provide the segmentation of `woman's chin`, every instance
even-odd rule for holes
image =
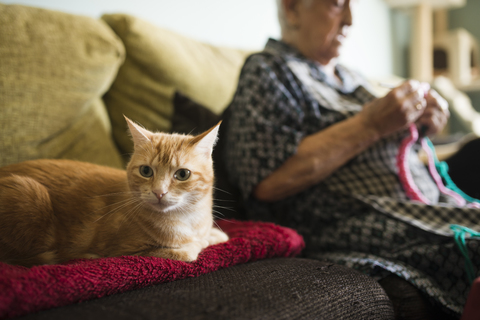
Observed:
[[[340,53],[338,49],[330,51],[328,53],[324,53],[321,55],[320,55],[315,59],[313,59],[322,65],[328,65],[334,60],[339,57]]]

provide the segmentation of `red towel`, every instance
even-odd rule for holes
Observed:
[[[303,239],[294,230],[269,223],[232,221],[218,221],[219,226],[231,237],[229,241],[209,247],[202,251],[197,260],[191,263],[152,257],[126,256],[111,258],[73,260],[67,263],[58,265],[45,265],[28,268],[0,263],[0,318],[16,317],[41,310],[101,297],[147,286],[197,276],[231,266],[261,259],[275,257],[288,257],[297,255],[304,247]]]

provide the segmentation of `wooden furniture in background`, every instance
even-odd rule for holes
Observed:
[[[447,14],[444,10],[464,6],[467,0],[384,0],[393,8],[397,8],[409,10],[412,14],[412,21],[411,26],[412,34],[410,52],[410,77],[423,81],[431,82],[434,76],[433,61],[434,43],[433,12],[440,12],[436,15],[435,24],[436,30],[442,30],[443,35],[436,40],[438,44],[448,47],[449,56],[448,61],[451,70],[450,78],[457,84],[455,79],[459,79],[461,85],[466,85],[471,82],[471,78],[464,74],[465,67],[470,61],[470,57],[465,58],[465,53],[468,41],[464,31],[452,32],[454,33],[447,32],[448,24]]]

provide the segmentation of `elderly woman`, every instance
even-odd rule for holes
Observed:
[[[383,98],[375,98],[362,77],[337,63],[340,48],[352,23],[351,0],[278,0],[282,37],[281,41],[270,39],[262,52],[250,56],[243,67],[235,96],[225,115],[224,159],[229,171],[231,182],[241,190],[249,218],[275,221],[296,228],[306,239],[308,256],[329,260],[362,270],[380,279],[393,274],[407,280],[446,312],[454,316],[461,313],[470,287],[464,267],[464,260],[455,242],[449,226],[454,223],[472,227],[478,225],[480,210],[454,205],[451,198],[442,194],[417,155],[418,144],[406,156],[415,184],[431,205],[409,200],[399,180],[396,159],[401,141],[409,136],[408,126],[415,124],[425,135],[433,135],[443,128],[449,117],[447,102],[419,81],[410,80],[395,88]],[[476,264],[480,264],[480,249],[478,240],[468,239],[467,246]]]

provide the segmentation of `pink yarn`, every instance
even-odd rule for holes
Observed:
[[[430,204],[430,202],[421,192],[416,185],[411,174],[408,164],[408,159],[407,157],[412,145],[417,141],[419,137],[418,130],[415,124],[411,124],[409,128],[410,136],[404,139],[401,143],[397,157],[397,166],[399,170],[399,179],[408,197],[412,200],[419,201],[426,204]],[[459,206],[463,206],[467,205],[466,200],[456,192],[445,187],[443,183],[442,179],[436,169],[435,164],[434,155],[431,149],[428,145],[425,139],[421,139],[421,144],[427,155],[428,159],[428,167],[431,175],[440,191],[444,194],[451,196]],[[480,208],[479,203],[473,203],[468,205],[469,207]]]
[[[442,179],[436,169],[435,164],[434,157],[433,153],[431,149],[428,145],[425,139],[421,140],[422,147],[427,154],[428,160],[428,165],[430,173],[435,182],[436,182],[437,186],[442,193],[450,196],[456,201],[457,205],[461,206],[465,206],[467,202],[463,197],[454,191],[447,188],[443,185]],[[414,129],[417,130],[416,125],[412,125],[416,128]]]
[[[421,192],[416,185],[411,174],[408,164],[408,155],[410,151],[412,145],[417,141],[418,137],[418,131],[415,124],[412,124],[409,128],[410,132],[410,136],[404,139],[401,144],[399,150],[397,157],[397,166],[399,171],[398,175],[401,183],[407,196],[412,200],[419,201],[426,204],[430,204],[430,202]]]
[[[415,124],[411,124],[409,128],[410,136],[404,139],[401,143],[397,157],[397,165],[399,172],[399,178],[404,190],[409,198],[426,204],[430,204],[430,202],[421,192],[416,185],[410,171],[407,158],[412,145],[418,140],[419,136],[418,130]],[[468,204],[464,197],[456,192],[448,188],[444,185],[440,175],[436,169],[435,160],[435,155],[425,139],[421,139],[421,144],[427,155],[428,159],[428,165],[429,171],[441,193],[451,196],[459,206],[465,206],[475,208],[480,208],[480,203],[473,202]],[[426,97],[430,88],[429,84],[425,83],[421,84]]]

